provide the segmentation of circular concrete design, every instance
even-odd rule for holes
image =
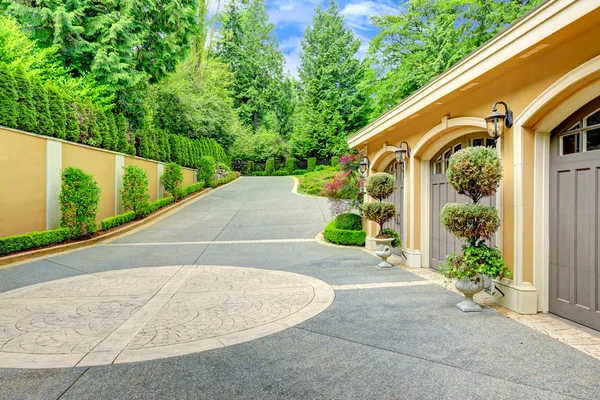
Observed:
[[[0,294],[0,367],[25,368],[48,368],[98,365],[149,360],[193,353],[227,346],[266,336],[302,322],[324,311],[334,301],[334,291],[329,285],[317,279],[292,273],[249,268],[193,265],[127,269],[79,276],[35,285]]]

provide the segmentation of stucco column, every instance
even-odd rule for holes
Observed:
[[[61,216],[59,197],[61,189],[62,152],[62,142],[54,140],[46,139],[46,229],[59,229]]]
[[[124,163],[125,159],[123,155],[119,154],[115,154],[115,216],[124,212],[123,205],[121,199],[121,192],[123,189],[123,185]]]
[[[404,185],[405,196],[404,219],[408,221],[408,234],[404,239],[404,244],[405,248],[403,251],[406,258],[406,263],[409,267],[418,268],[422,267],[422,257],[420,249],[415,249],[415,224],[419,223],[416,219],[415,210],[418,204],[415,204],[416,184],[415,170],[417,161],[415,157],[410,157],[403,165],[404,171],[405,187]]]
[[[158,162],[157,167],[157,183],[156,181],[157,189],[157,198],[163,198],[164,196],[164,187],[161,183],[161,178],[164,173],[164,164]]]

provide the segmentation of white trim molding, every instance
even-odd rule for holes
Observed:
[[[62,142],[50,140],[46,140],[46,229],[48,230],[60,228],[61,213],[59,197],[61,192],[62,149]]]

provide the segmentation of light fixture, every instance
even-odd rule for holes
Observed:
[[[370,161],[366,155],[361,161],[359,164],[359,168],[361,173],[364,175],[370,165]]]
[[[410,157],[410,148],[407,142],[406,141],[402,141],[398,146],[398,150],[395,151],[396,157],[397,162],[401,165],[406,161],[406,158]],[[404,149],[403,145],[407,146]]]
[[[505,127],[510,128],[513,124],[513,112],[509,110],[506,104],[502,101],[497,101],[499,102],[494,103],[492,110],[492,114],[485,118],[487,125],[487,129],[488,133],[493,139],[497,140],[504,133]],[[505,109],[505,114],[502,114],[497,111],[497,104],[502,104]]]

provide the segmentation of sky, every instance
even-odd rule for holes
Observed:
[[[329,0],[266,0],[267,8],[270,22],[275,25],[275,31],[286,60],[286,68],[293,76],[297,76],[297,69],[300,62],[301,42],[305,30],[310,24],[315,13],[315,8],[319,5],[326,6]],[[361,42],[359,57],[365,56],[368,46],[368,40],[377,34],[377,30],[369,21],[369,17],[374,15],[389,14],[397,13],[399,0],[371,0],[367,1],[357,0],[338,0],[338,6],[344,18],[346,26],[352,29]],[[216,0],[211,0],[211,12],[216,9]],[[221,7],[227,0],[220,0]]]

